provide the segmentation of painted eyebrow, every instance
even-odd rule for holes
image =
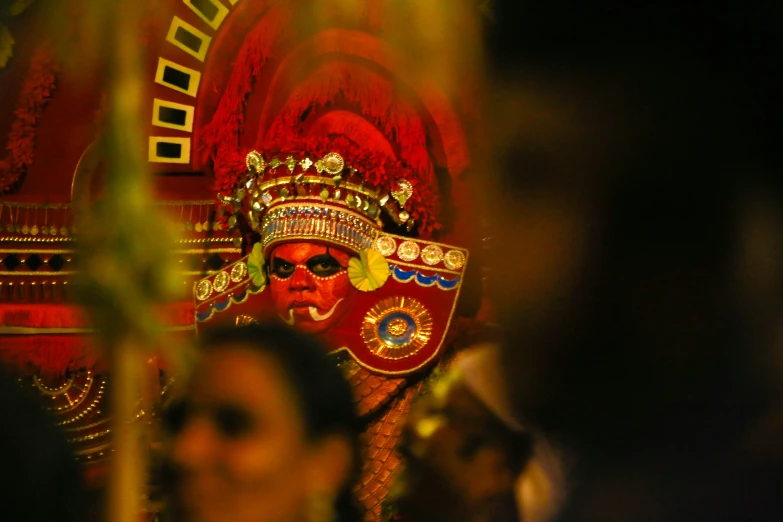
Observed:
[[[284,258],[275,255],[272,258],[273,264],[276,260],[277,262],[286,263],[292,265],[296,264]]]
[[[322,253],[320,254],[316,254],[310,257],[307,261],[308,262],[315,259],[322,259],[333,260],[338,261],[335,257],[328,253]]]

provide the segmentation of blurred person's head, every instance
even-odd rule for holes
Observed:
[[[354,409],[351,388],[324,350],[311,337],[276,324],[211,329],[202,338],[203,354],[182,398],[174,402],[167,413],[167,424],[172,434],[168,451],[174,513],[178,519],[196,521],[330,522],[335,519],[346,522],[357,522],[362,518],[350,492],[358,461],[358,422]]]
[[[772,430],[768,429],[766,447],[756,433],[778,398],[782,367],[774,335],[780,324],[783,295],[783,193],[781,189],[779,75],[775,73],[781,4],[752,2],[734,6],[681,2],[495,2],[495,25],[490,28],[490,65],[495,79],[492,145],[495,154],[487,210],[493,219],[493,291],[508,334],[503,356],[518,413],[572,449],[578,459],[567,520],[689,519],[774,519],[781,505],[770,478],[782,455],[769,453]]]
[[[438,378],[429,394],[423,396],[414,405],[404,428],[402,451],[407,465],[401,482],[403,490],[395,501],[398,514],[404,520],[412,522],[458,521],[473,522],[509,522],[517,520],[514,484],[528,460],[530,453],[530,436],[512,417],[493,364],[496,352],[495,347],[483,347],[458,359],[449,371]]]
[[[0,519],[17,522],[82,522],[87,519],[89,507],[82,475],[72,451],[63,433],[55,425],[55,420],[45,413],[40,403],[15,380],[0,369],[0,438],[0,468],[2,475],[0,482]]]

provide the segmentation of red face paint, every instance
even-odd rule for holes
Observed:
[[[326,331],[339,322],[349,309],[358,292],[350,283],[345,269],[351,256],[347,251],[310,242],[284,244],[275,248],[269,257],[270,277],[270,289],[277,313],[296,328],[308,333],[320,333]]]

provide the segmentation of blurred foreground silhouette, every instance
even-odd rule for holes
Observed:
[[[632,521],[782,520],[783,508],[778,483],[783,471],[781,392],[783,377],[783,195],[780,154],[779,62],[781,5],[747,1],[730,9],[701,3],[557,2],[523,3],[498,0],[489,34],[493,90],[494,187],[485,203],[493,221],[493,291],[507,331],[505,366],[519,415],[557,441],[571,456],[570,496],[560,521]]]

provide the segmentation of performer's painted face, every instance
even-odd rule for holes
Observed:
[[[290,324],[307,333],[318,333],[326,331],[339,322],[349,309],[358,291],[350,283],[346,270],[351,254],[336,247],[331,247],[309,242],[283,244],[277,247],[271,253],[269,264],[271,294],[277,313]]]

